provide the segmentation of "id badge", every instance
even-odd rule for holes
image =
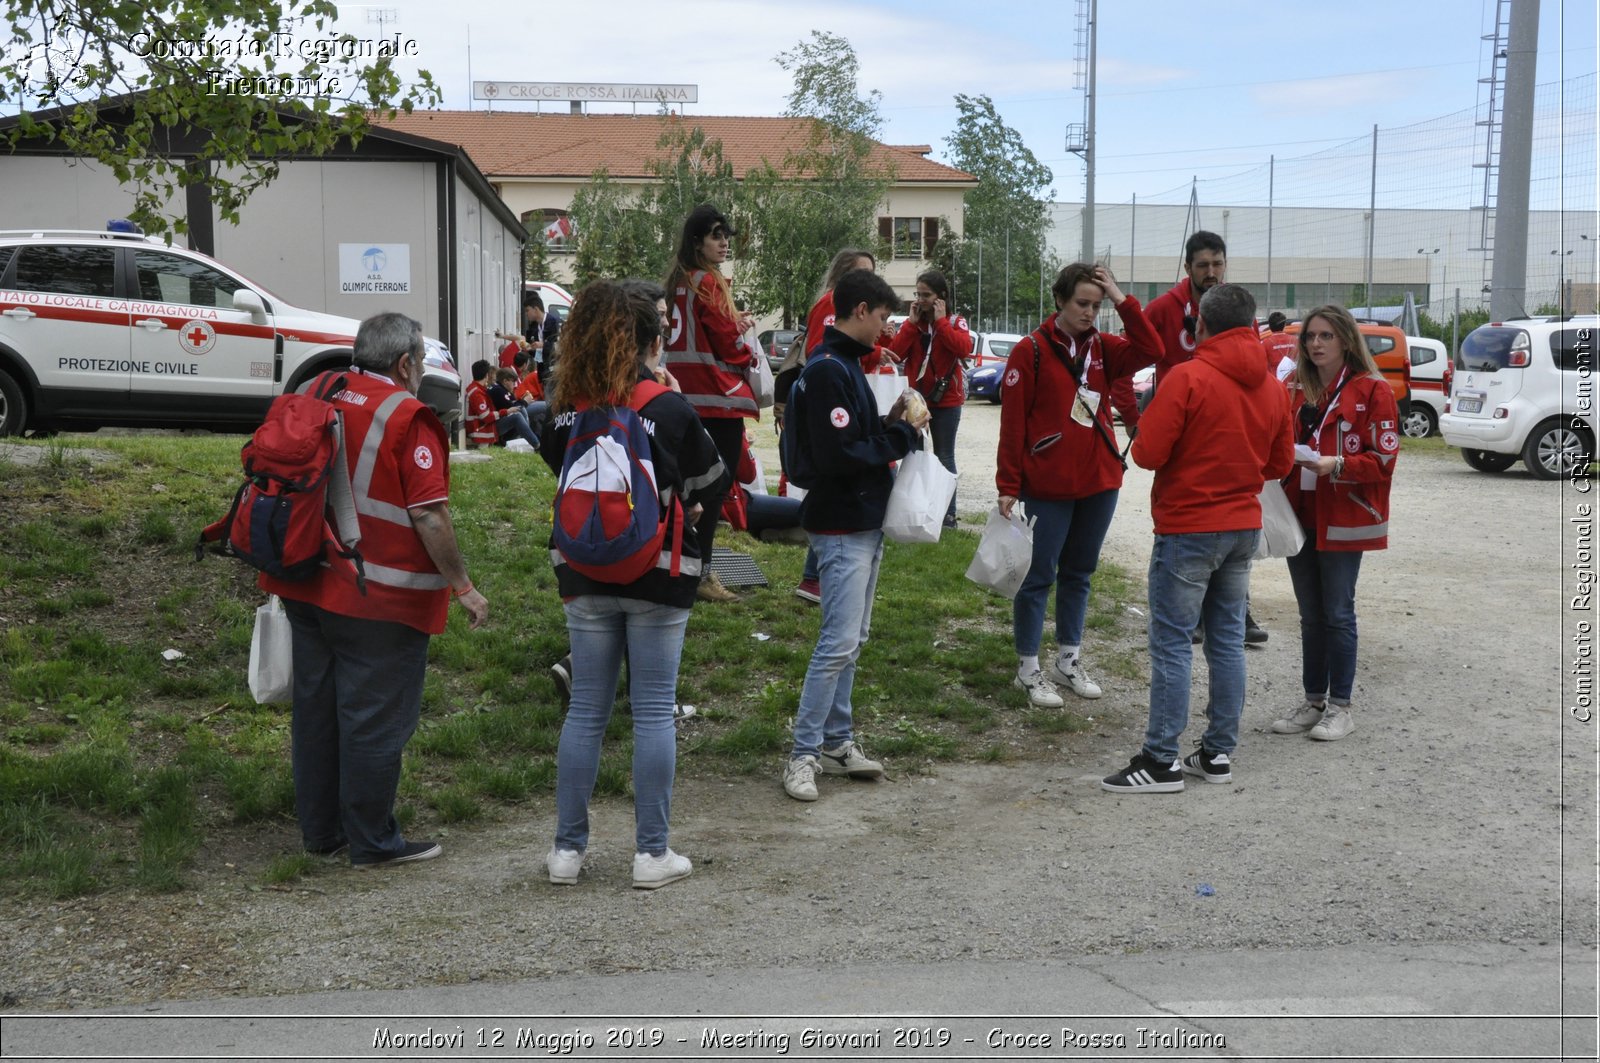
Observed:
[[[1077,423],[1086,427],[1092,427],[1097,413],[1100,400],[1099,393],[1086,388],[1079,388],[1071,412],[1072,419]]]

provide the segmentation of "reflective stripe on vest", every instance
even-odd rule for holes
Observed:
[[[366,432],[352,481],[352,491],[357,512],[377,520],[414,529],[407,508],[370,497],[371,484],[391,416],[412,395],[404,390],[389,395],[380,403]],[[424,573],[376,564],[369,561],[364,566],[366,577],[371,582],[404,589],[423,591],[437,591],[449,586],[448,580],[438,572]]]
[[[679,562],[680,575],[698,577],[702,574],[702,563],[700,559],[680,555]],[[672,564],[672,557],[670,551],[662,551],[654,568],[658,570],[665,570],[670,572]],[[557,568],[568,564],[565,558],[557,549],[550,549],[551,564]]]
[[[1328,542],[1347,542],[1381,538],[1387,536],[1387,521],[1379,524],[1359,527],[1328,526],[1325,537]]]

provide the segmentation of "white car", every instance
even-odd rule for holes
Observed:
[[[1564,320],[1522,320],[1490,323],[1473,330],[1463,341],[1456,360],[1447,411],[1438,418],[1445,443],[1461,448],[1467,464],[1480,471],[1503,472],[1520,458],[1536,479],[1570,478],[1593,460],[1596,432],[1594,381],[1594,340],[1600,317],[1590,316]]]
[[[68,230],[0,231],[0,436],[24,431],[111,426],[208,428],[229,431],[251,430],[260,423],[272,399],[322,370],[349,366],[358,320],[297,308],[206,255],[132,233]],[[425,374],[418,394],[447,424],[460,416],[461,382],[449,350],[435,339],[425,339]]]
[[[1439,417],[1443,414],[1448,393],[1449,359],[1447,348],[1443,342],[1421,337],[1407,336],[1406,340],[1410,359],[1410,401],[1403,423],[1404,435],[1413,438],[1426,438],[1439,432]]]

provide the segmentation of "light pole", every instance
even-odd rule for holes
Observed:
[[[1431,311],[1432,297],[1433,291],[1431,285],[1431,267],[1432,257],[1440,253],[1440,248],[1429,249],[1419,248],[1416,253],[1425,257],[1426,265],[1426,278],[1425,283],[1430,297],[1426,306]],[[1447,282],[1441,280],[1442,287]]]
[[[1590,273],[1591,279],[1589,283],[1587,292],[1589,309],[1588,313],[1594,313],[1596,309],[1596,275],[1594,263],[1594,257],[1591,251],[1586,248],[1585,258],[1591,263]],[[1588,234],[1580,234],[1579,238],[1583,243],[1596,239]]]
[[[1558,267],[1557,306],[1557,316],[1563,317],[1567,316],[1564,268],[1566,258],[1574,252],[1570,248],[1565,250],[1555,249],[1550,251],[1551,255],[1557,258]]]

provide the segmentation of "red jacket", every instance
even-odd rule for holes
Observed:
[[[1200,344],[1194,358],[1171,369],[1144,412],[1130,455],[1139,466],[1156,471],[1152,489],[1152,514],[1156,534],[1181,534],[1261,529],[1259,495],[1265,481],[1282,478],[1293,467],[1293,429],[1284,388],[1266,368],[1253,328],[1231,329]]]
[[[804,338],[804,352],[806,356],[822,344],[824,330],[835,323],[835,310],[831,290],[823,293],[807,316]]]
[[[478,446],[492,446],[497,440],[496,422],[498,414],[483,382],[474,380],[467,384],[465,397],[466,401],[465,424],[469,443]]]
[[[1198,321],[1200,301],[1194,297],[1190,279],[1186,277],[1171,289],[1154,299],[1145,312],[1146,318],[1162,340],[1163,352],[1157,363],[1157,386],[1170,369],[1193,358],[1198,343],[1193,334],[1183,327],[1185,316]]]
[[[283,598],[310,603],[338,615],[398,622],[432,635],[444,631],[450,595],[449,585],[437,569],[410,520],[409,509],[449,500],[449,444],[442,426],[429,408],[384,376],[351,369],[345,389],[332,398],[344,418],[346,451],[361,537],[359,548],[364,561],[366,594],[360,593],[350,566],[325,566],[311,580],[290,582],[261,574],[258,586]]]
[[[929,407],[945,408],[963,405],[965,398],[965,378],[963,361],[972,354],[972,338],[967,322],[959,315],[948,314],[924,329],[913,316],[904,322],[888,347],[900,359],[909,385],[928,397],[940,380],[948,377],[949,382],[944,394],[938,401],[928,400]]]
[[[680,384],[682,393],[700,418],[759,418],[759,408],[745,375],[756,353],[741,339],[738,323],[726,310],[718,286],[719,278],[712,278],[707,271],[697,271],[670,293],[673,329],[665,347],[664,362]]]
[[[1310,444],[1322,456],[1345,456],[1344,470],[1336,481],[1332,475],[1313,478],[1314,489],[1304,486],[1310,470],[1296,469],[1283,481],[1287,496],[1319,550],[1348,551],[1384,549],[1387,545],[1390,485],[1400,444],[1398,415],[1392,387],[1379,375],[1351,378],[1339,392],[1335,408],[1324,417]],[[1288,392],[1296,424],[1306,396],[1292,381]],[[1298,429],[1297,439],[1304,437],[1304,429]]]
[[[1280,366],[1283,359],[1288,359],[1292,370],[1298,348],[1298,336],[1281,332],[1275,333],[1269,332],[1261,336],[1260,341],[1266,353],[1268,368],[1282,381],[1288,372],[1280,372]]]
[[[1011,350],[1001,385],[1002,406],[996,480],[999,495],[1059,500],[1082,498],[1121,486],[1124,468],[1111,446],[1115,446],[1109,397],[1111,385],[1153,363],[1160,353],[1159,339],[1146,321],[1136,298],[1129,296],[1116,308],[1127,333],[1122,337],[1093,332],[1077,348],[1087,347],[1085,386],[1100,396],[1096,413],[1110,446],[1095,427],[1078,423],[1070,416],[1080,387],[1063,359],[1077,356],[1065,338],[1056,331],[1054,315]]]

